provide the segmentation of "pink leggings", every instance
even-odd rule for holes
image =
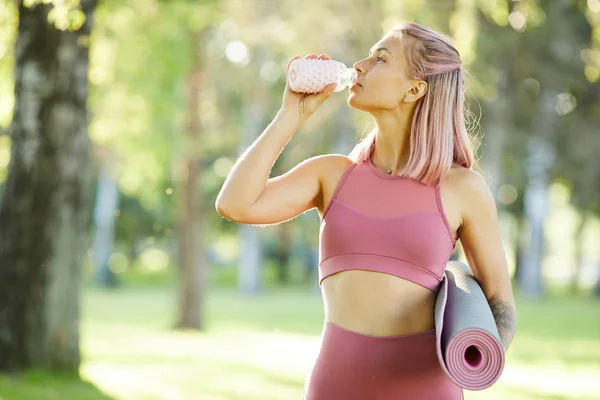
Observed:
[[[325,320],[321,338],[321,347],[315,362],[305,381],[304,400],[463,400],[463,389],[450,381],[441,368],[437,358],[435,345],[435,329],[399,336],[371,336],[357,333]]]

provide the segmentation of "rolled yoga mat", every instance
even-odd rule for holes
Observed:
[[[468,265],[457,261],[449,261],[436,300],[435,309],[436,348],[439,362],[446,375],[457,385],[467,390],[483,390],[494,384],[501,375],[504,365],[504,353],[495,320],[483,291],[475,279]]]

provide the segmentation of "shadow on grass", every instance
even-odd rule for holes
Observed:
[[[33,370],[20,374],[0,374],[0,400],[19,400],[26,399],[47,400],[62,399],[77,400],[81,399],[90,400],[116,400],[97,388],[91,383],[74,374],[58,373],[37,370]]]
[[[509,393],[512,395],[507,398],[513,398],[513,396],[520,399],[523,398],[528,398],[538,400],[573,400],[573,397],[566,395],[562,394],[542,393],[538,391],[532,390],[528,390],[521,388],[512,388],[507,386],[503,388],[504,393]],[[594,400],[598,397],[588,396],[584,397],[576,396],[577,400]]]
[[[541,364],[552,363],[558,361],[582,368],[596,366],[600,355],[600,308],[600,299],[585,297],[557,297],[540,300],[530,300],[523,298],[518,298],[518,311],[520,316],[511,356],[523,364]]]
[[[583,341],[573,340],[555,340],[541,339],[531,336],[520,336],[518,343],[517,340],[511,354],[512,359],[524,365],[530,365],[551,364],[559,360],[563,363],[580,368],[597,368],[600,357],[600,341],[593,341],[587,340]]]
[[[517,298],[517,307],[519,315],[524,317],[519,319],[517,334],[550,340],[571,340],[575,338],[582,340],[598,340],[600,332],[600,299],[595,298],[576,296],[578,297],[560,297],[532,300],[521,297]]]

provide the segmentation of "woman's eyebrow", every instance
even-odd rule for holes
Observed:
[[[376,52],[379,51],[384,51],[390,54],[391,55],[392,55],[391,51],[387,48],[384,47],[380,47],[375,50]],[[374,50],[370,50],[369,53],[369,55],[371,55],[373,51]]]

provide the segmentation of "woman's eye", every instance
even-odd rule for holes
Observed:
[[[384,59],[380,56],[378,56],[377,59],[377,61],[384,61]]]

